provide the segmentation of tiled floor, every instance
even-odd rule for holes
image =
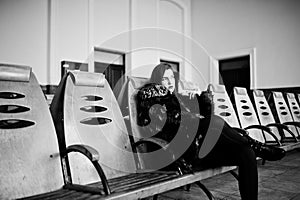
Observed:
[[[300,151],[292,151],[287,154],[281,161],[272,162],[268,162],[264,165],[258,164],[259,176],[259,200],[300,200]],[[235,178],[229,173],[228,173],[217,176],[201,181],[214,195],[217,199],[230,200],[236,200],[240,198],[237,182]],[[178,200],[180,199],[185,200],[208,199],[203,193],[197,186],[193,184],[190,191],[186,191],[183,189],[177,189],[163,194],[159,196],[158,200]]]

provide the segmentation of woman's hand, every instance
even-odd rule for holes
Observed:
[[[188,95],[190,99],[196,98],[194,97],[197,95],[199,95],[200,97],[201,91],[200,89],[195,89],[193,90],[188,91]]]
[[[189,99],[191,99],[195,98],[196,95],[200,95],[201,94],[201,90],[200,89],[196,89],[188,90],[185,89],[185,90],[180,91],[180,94],[184,96],[189,96]]]

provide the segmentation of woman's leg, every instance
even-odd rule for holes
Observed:
[[[257,199],[258,187],[258,175],[257,168],[256,157],[254,152],[250,146],[248,140],[233,129],[220,118],[216,117],[212,117],[213,123],[223,123],[224,125],[219,139],[214,147],[210,153],[204,158],[199,161],[205,165],[214,166],[226,166],[237,165],[239,172],[239,188],[242,200],[246,200],[249,199],[253,200]],[[200,130],[209,127],[210,120],[202,120]]]

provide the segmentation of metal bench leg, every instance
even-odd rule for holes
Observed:
[[[198,182],[195,182],[204,192],[206,195],[210,200],[214,200],[215,199],[212,193],[207,189],[205,185],[203,185],[200,181],[196,181]]]

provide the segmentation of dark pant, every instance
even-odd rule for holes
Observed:
[[[256,158],[255,154],[249,144],[248,139],[239,134],[237,131],[232,128],[222,119],[216,116],[211,116],[213,117],[201,120],[199,129],[202,133],[209,128],[213,122],[214,127],[216,124],[223,125],[223,130],[222,128],[221,134],[217,142],[211,151],[205,157],[200,160],[200,163],[211,166],[238,166],[239,180],[239,188],[242,200],[256,200],[258,193],[258,176]]]

